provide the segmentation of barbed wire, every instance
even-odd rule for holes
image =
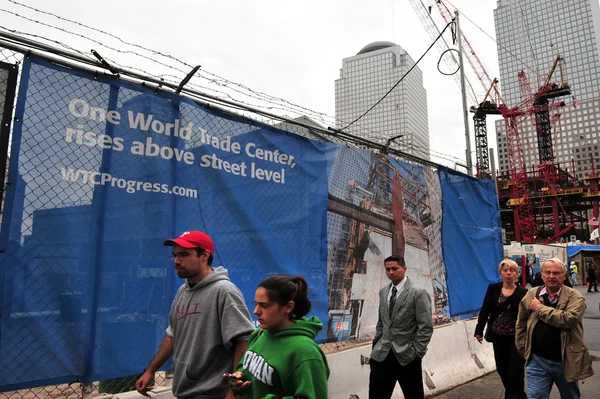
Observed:
[[[204,69],[199,69],[197,76],[214,85],[225,88],[258,102],[249,102],[234,96],[223,90],[198,83],[196,79],[191,80],[188,85],[194,88],[219,94],[215,97],[231,100],[250,107],[286,112],[299,115],[304,115],[326,125],[333,124],[339,126],[344,125],[347,121],[293,103],[285,99],[254,90],[247,86],[227,79]],[[186,71],[134,51],[118,49],[114,47],[80,33],[76,33],[60,27],[24,16],[12,11],[1,9],[0,10],[19,18],[87,40],[117,53],[137,56],[185,75]],[[192,65],[181,60],[174,56],[126,41],[112,34],[76,21],[33,7],[26,5],[14,0],[6,0],[11,3],[24,7],[38,13],[43,14],[116,39],[123,44],[137,48],[179,63],[191,69]],[[15,30],[0,25],[0,28],[12,33],[24,35],[56,44],[92,59],[89,54],[80,51],[62,42],[31,33]],[[178,84],[182,77],[171,74],[160,74],[152,73],[142,68],[127,66],[127,69],[135,70],[156,78],[167,81],[173,84]],[[370,128],[354,123],[351,130],[376,138],[383,139],[387,136]],[[428,153],[432,157],[452,162],[453,159],[463,162],[463,160],[448,154],[430,149]],[[125,69],[125,66],[112,58],[103,55],[106,60],[115,65]]]
[[[105,31],[90,26],[77,21],[72,20],[58,15],[53,13],[49,12],[21,3],[14,0],[6,0],[9,2],[32,10],[39,13],[52,16],[56,18],[79,26],[84,28],[89,29],[108,36],[113,38],[121,42],[121,43],[148,51],[156,55],[159,55],[176,61],[190,68],[194,67],[193,66],[171,55],[163,53],[159,51],[142,46],[134,43],[128,42],[115,35]]]
[[[8,28],[0,24],[0,29],[4,30],[11,33],[26,36],[32,37],[38,39],[44,40],[60,46],[71,51],[75,52],[80,55],[88,58],[93,61],[93,59],[90,55],[59,41],[54,40],[45,38],[45,37],[34,34],[13,29]]]

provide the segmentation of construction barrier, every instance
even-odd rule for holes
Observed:
[[[486,342],[479,344],[473,336],[477,320],[468,320],[441,326],[435,328],[428,350],[423,360],[423,381],[426,395],[438,394],[494,371],[495,367],[492,345]],[[331,372],[329,380],[329,399],[363,399],[368,398],[369,365],[368,360],[371,350],[371,344],[332,354],[327,356]],[[398,384],[392,398],[404,398]]]

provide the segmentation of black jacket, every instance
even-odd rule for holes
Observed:
[[[588,267],[586,271],[587,271],[587,281],[592,282],[596,282],[596,276],[595,269],[592,265],[592,267]]]
[[[543,280],[541,276],[541,272],[536,272],[533,280],[531,284],[533,286],[531,287],[543,286],[544,284]]]
[[[475,336],[483,336],[483,332],[487,323],[488,327],[488,331],[486,332],[485,339],[490,342],[493,341],[493,334],[491,327],[501,312],[509,306],[514,316],[514,320],[516,321],[518,315],[519,303],[528,291],[526,288],[521,287],[517,287],[512,295],[507,300],[504,304],[500,305],[498,303],[503,283],[493,283],[489,285],[478,317],[478,321],[475,330]]]

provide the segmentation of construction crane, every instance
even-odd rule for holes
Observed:
[[[440,34],[440,31],[433,20],[431,14],[431,6],[426,7],[421,0],[409,0],[410,4],[423,25],[431,40],[436,40]],[[443,37],[434,44],[440,54],[447,52],[448,56],[442,57],[449,71],[455,71],[459,66],[459,62],[451,51],[447,51],[452,49]],[[477,97],[471,83],[466,79],[466,94],[470,104],[477,104]],[[456,83],[460,86],[460,79],[459,74],[454,73],[452,76]]]
[[[558,97],[571,95],[570,87],[563,79],[562,58],[559,54],[556,58],[543,84],[535,95],[533,106],[533,110],[536,133],[537,133],[539,159],[540,164],[553,163],[554,159],[550,117],[548,104],[550,100]],[[550,81],[558,65],[560,72],[560,83],[550,83]],[[564,101],[561,105],[558,106],[564,106]]]
[[[477,107],[472,106],[470,110],[474,114],[473,118],[474,122],[474,130],[476,153],[476,177],[482,179],[491,179],[489,160],[489,152],[488,147],[486,117],[491,114],[496,115],[501,115],[502,113],[498,107],[502,102],[497,86],[498,80],[494,79],[483,100]],[[496,94],[496,99],[492,98],[494,93]]]
[[[486,93],[484,99],[481,103],[477,101],[477,97],[469,83],[470,91],[466,91],[471,105],[470,110],[474,115],[475,152],[477,161],[476,166],[476,177],[484,179],[491,179],[491,174],[489,168],[489,150],[487,136],[486,116],[490,114],[501,114],[498,107],[501,102],[501,97],[497,86],[498,80],[490,77],[483,64],[462,31],[458,31],[457,35],[463,49],[463,55],[467,60]],[[412,6],[430,36],[433,40],[440,34],[430,15],[431,7],[426,8],[420,0],[409,0]],[[450,23],[454,18],[453,14],[441,0],[436,0],[436,5],[442,18],[446,23]],[[446,64],[458,65],[458,60],[445,58]],[[437,47],[442,52],[448,50],[448,46],[444,41],[445,48]],[[454,74],[455,79],[459,85],[458,74]]]
[[[514,214],[515,233],[517,241],[534,242],[539,232],[536,220],[532,209],[526,164],[520,140],[519,126],[529,115],[532,119],[532,124],[536,132],[540,162],[538,168],[540,175],[544,178],[545,186],[552,195],[552,203],[555,227],[553,235],[545,240],[545,244],[551,242],[556,238],[570,230],[574,225],[558,198],[556,191],[556,180],[560,171],[554,163],[554,158],[552,142],[552,126],[560,121],[560,114],[558,110],[565,105],[564,101],[550,101],[559,97],[571,94],[569,85],[563,81],[561,63],[562,59],[559,55],[555,61],[543,84],[535,93],[531,94],[530,83],[524,71],[519,72],[518,77],[521,94],[524,99],[519,105],[510,109],[503,104],[500,109],[505,120],[509,167],[513,194],[507,205],[515,207]],[[561,72],[560,84],[550,82],[557,65]],[[559,206],[562,211],[566,221],[567,226],[561,230],[559,225],[558,210]],[[550,109],[557,109],[557,112],[550,117]]]

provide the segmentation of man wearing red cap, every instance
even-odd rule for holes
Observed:
[[[172,355],[174,376],[172,389],[175,397],[184,398],[234,398],[229,388],[229,381],[223,378],[223,373],[234,372],[237,364],[247,349],[248,338],[254,329],[249,313],[240,290],[229,280],[227,270],[222,267],[212,268],[214,244],[211,238],[203,232],[195,231],[187,231],[177,238],[164,241],[164,245],[173,247],[172,253],[175,269],[179,277],[187,279],[179,289],[170,310],[167,335],[153,360],[136,384],[137,391],[146,396],[155,373]]]

